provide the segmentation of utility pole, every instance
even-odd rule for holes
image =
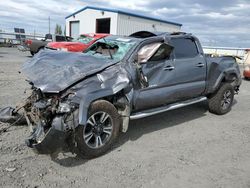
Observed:
[[[49,23],[49,35],[50,33],[50,15],[48,19]]]

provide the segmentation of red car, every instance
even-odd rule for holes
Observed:
[[[76,40],[71,41],[73,42],[52,42],[48,43],[46,47],[52,49],[67,51],[76,52],[82,52],[85,50],[97,40],[105,37],[111,35],[109,34],[81,34],[79,38]]]
[[[250,79],[250,49],[246,50],[246,58],[244,64],[245,65],[244,68],[243,75],[246,79]]]

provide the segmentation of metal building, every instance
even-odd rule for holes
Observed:
[[[78,37],[80,33],[81,34],[86,33],[108,33],[116,35],[128,35],[135,32],[143,30],[150,31],[157,31],[176,32],[180,31],[182,24],[168,21],[156,18],[149,17],[133,13],[113,9],[101,8],[87,6],[73,13],[66,17],[66,36]]]

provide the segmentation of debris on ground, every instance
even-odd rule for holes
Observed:
[[[14,125],[19,124],[24,124],[26,121],[23,115],[17,112],[21,109],[16,109],[12,107],[5,107],[0,109],[0,134],[7,131],[8,129]],[[9,123],[11,124],[6,124]]]
[[[9,168],[5,168],[6,171],[11,172],[12,172],[16,170],[16,168],[11,168],[13,167]]]
[[[12,107],[3,107],[5,108],[1,108],[0,111],[0,122],[7,123],[12,123],[18,120],[18,119],[22,120],[20,118],[22,115],[18,113],[16,109]]]

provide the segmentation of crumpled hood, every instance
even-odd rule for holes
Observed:
[[[36,88],[40,88],[43,92],[48,93],[57,93],[65,89],[71,85],[85,78],[85,77],[101,71],[110,66],[116,63],[114,60],[101,58],[97,58],[93,56],[82,53],[65,52],[61,51],[46,50],[42,50],[37,54],[30,60],[25,63],[22,68],[22,72],[27,76],[28,80],[32,82]]]

